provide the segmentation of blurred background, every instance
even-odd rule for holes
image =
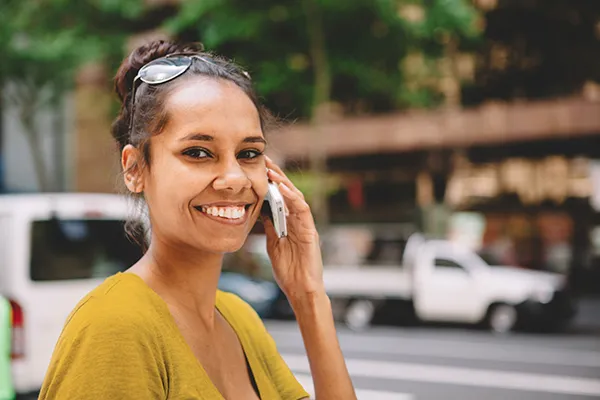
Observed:
[[[0,6],[0,219],[4,246],[0,246],[0,293],[12,302],[12,384],[18,392],[34,392],[55,336],[40,346],[39,329],[65,321],[61,313],[38,326],[34,316],[57,299],[42,291],[71,289],[77,280],[101,278],[125,268],[138,256],[116,232],[126,214],[121,203],[110,195],[119,192],[118,156],[109,129],[119,108],[110,81],[125,54],[140,44],[160,37],[203,42],[207,50],[230,57],[249,71],[264,102],[282,122],[268,133],[269,153],[285,170],[310,201],[323,241],[326,285],[340,323],[340,338],[360,398],[387,399],[591,399],[600,396],[600,12],[600,3],[594,0],[118,0],[4,0]],[[307,364],[291,310],[272,279],[259,224],[243,250],[226,258],[221,287],[243,296],[262,315],[293,371],[310,387]],[[60,298],[65,311],[76,305]],[[14,280],[21,267],[24,281]]]

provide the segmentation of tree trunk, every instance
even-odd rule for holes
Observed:
[[[328,226],[328,204],[326,182],[326,149],[322,142],[323,137],[321,127],[325,107],[329,104],[331,92],[331,77],[326,49],[321,10],[314,0],[304,0],[304,8],[306,13],[310,55],[313,63],[314,79],[314,91],[311,121],[313,125],[311,138],[312,146],[309,159],[311,172],[315,179],[312,200],[312,207],[316,222],[321,231]]]
[[[22,101],[20,105],[21,107],[20,119],[24,132],[26,138],[29,145],[33,161],[39,192],[47,192],[51,190],[51,186],[46,169],[43,151],[43,147],[38,134],[35,121],[36,115],[36,104],[35,97],[33,94],[28,101]]]
[[[63,100],[60,98],[51,104],[52,116],[52,126],[51,133],[53,137],[53,159],[54,175],[53,186],[56,191],[64,191],[67,185],[65,178],[65,160],[67,156],[65,153],[65,129],[66,131],[65,120],[64,105]]]

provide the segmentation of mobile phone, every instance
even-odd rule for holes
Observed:
[[[267,216],[270,217],[278,237],[281,238],[287,236],[287,230],[285,206],[284,200],[278,188],[277,184],[270,182],[268,184],[268,191],[265,197],[262,209],[262,213]]]

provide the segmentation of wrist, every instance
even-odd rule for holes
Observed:
[[[329,297],[323,288],[315,291],[295,293],[293,292],[288,295],[288,300],[296,315],[306,313],[312,314],[324,307],[331,308],[331,303]]]

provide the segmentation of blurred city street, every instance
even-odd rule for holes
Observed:
[[[321,278],[330,303],[322,303],[338,324],[338,336],[359,399],[388,400],[567,400],[600,399],[600,0],[358,0],[242,1],[122,0],[118,1],[0,0],[0,273],[0,400],[37,399],[64,324],[78,302],[106,280],[160,255],[160,246],[169,243],[177,259],[164,263],[174,270],[187,263],[204,273],[215,255],[223,256],[217,289],[240,296],[263,319],[292,371],[314,399],[313,379],[287,290],[277,273],[278,241],[266,241],[265,210],[282,235],[310,238],[310,253],[320,247],[320,254],[297,264],[317,272],[297,275]],[[228,106],[179,115],[176,96],[195,84],[220,86],[231,83],[255,104],[247,113],[234,112],[232,97],[199,88],[185,101],[217,101]],[[212,280],[177,280],[194,286],[186,291],[164,284],[175,295],[200,295],[209,312],[189,315],[194,323],[213,312],[203,285]],[[295,202],[280,193],[273,171],[287,176],[286,184],[297,188],[302,212],[294,212]],[[320,346],[317,355],[336,348],[332,331],[306,344]],[[305,215],[309,234],[294,232],[294,217]],[[217,380],[206,378],[211,385],[232,377],[229,361]],[[169,137],[187,146],[160,152]],[[328,382],[341,373],[312,368]],[[95,356],[85,357],[87,372],[94,370]],[[123,360],[128,376],[141,369]],[[215,343],[198,339],[197,347],[212,349]],[[127,165],[129,151],[141,158]]]
[[[489,332],[466,328],[446,327],[389,327],[377,326],[363,332],[354,332],[339,326],[339,338],[359,399],[390,400],[476,399],[497,400],[511,399],[520,400],[571,400],[597,399],[600,395],[600,323],[599,300],[585,304],[595,308],[596,315],[583,313],[570,332],[559,334],[526,334],[494,335]],[[267,325],[288,365],[309,391],[311,383],[307,361],[299,332],[293,322],[269,321]]]

